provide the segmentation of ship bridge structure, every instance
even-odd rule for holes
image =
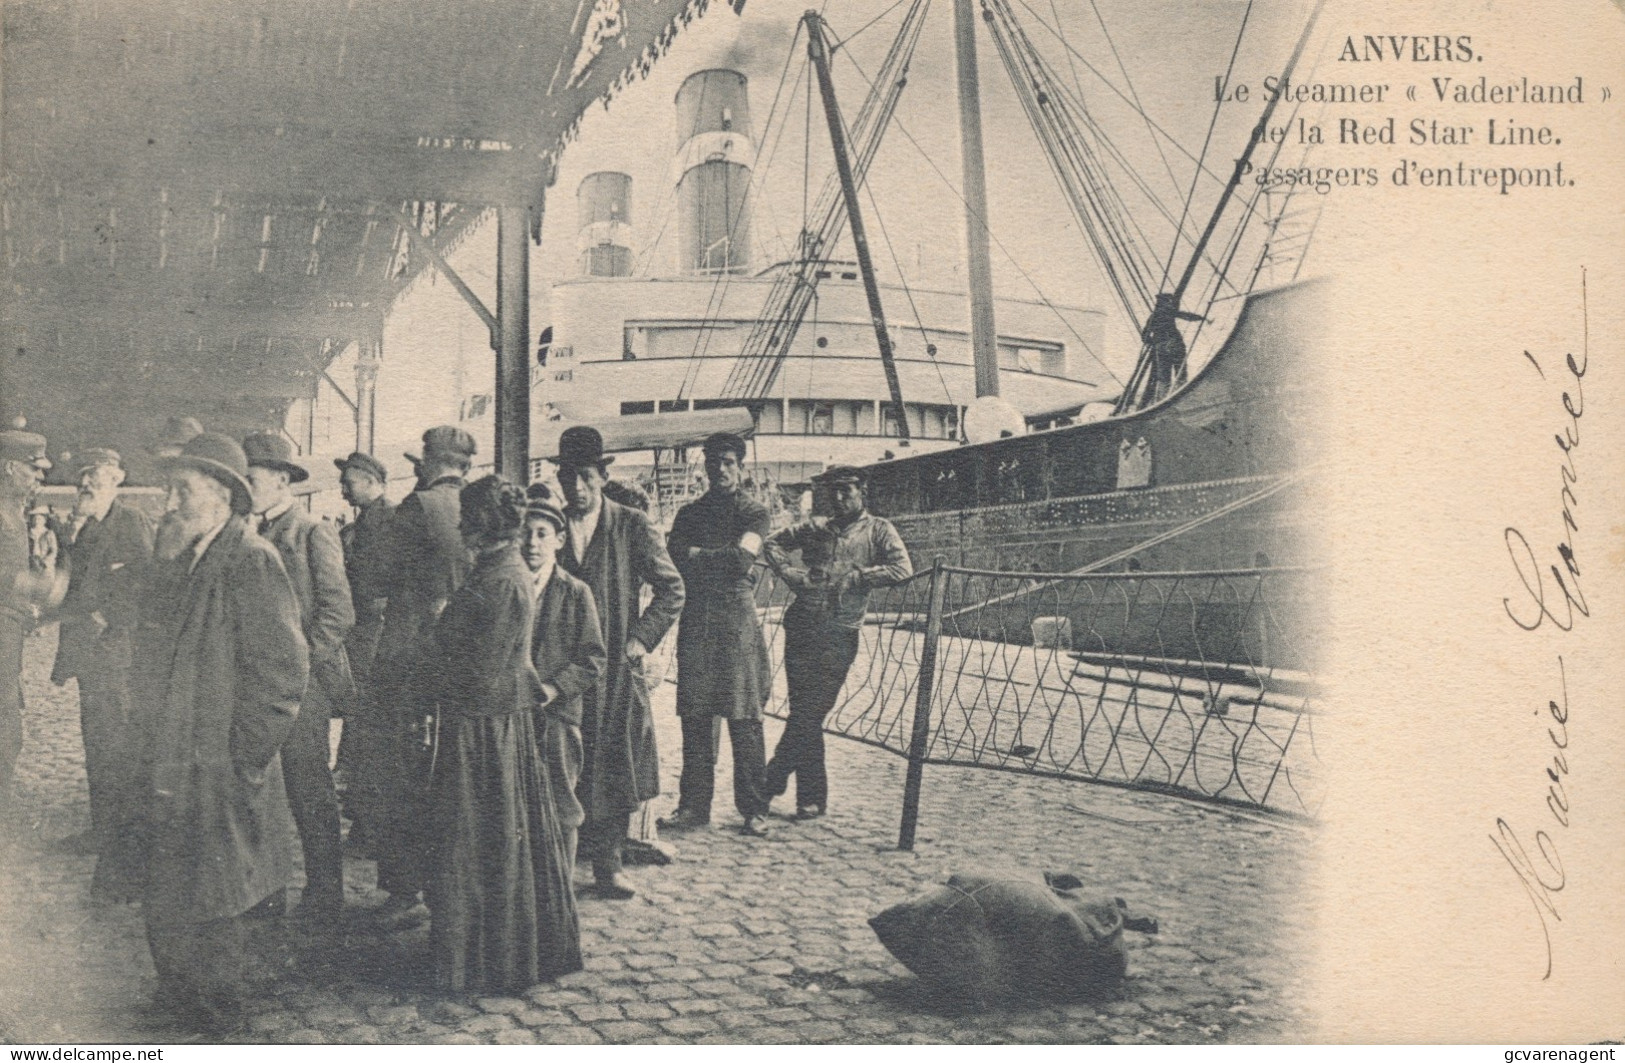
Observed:
[[[290,404],[309,399],[327,382],[354,416],[358,449],[372,449],[372,380],[391,366],[381,342],[384,317],[415,277],[432,268],[443,272],[490,331],[497,365],[497,466],[522,477],[529,450],[528,242],[538,234],[557,157],[572,137],[582,111],[647,73],[683,26],[706,11],[709,1],[482,0],[476,4],[426,0],[99,0],[9,0],[4,4],[0,136],[3,197],[0,238],[0,415],[48,435],[53,455],[88,446],[114,446],[130,456],[143,454],[168,416],[189,415],[232,435],[282,424]],[[496,305],[485,306],[443,260],[472,227],[494,216],[499,227]],[[335,374],[335,358],[348,350],[347,371]]]

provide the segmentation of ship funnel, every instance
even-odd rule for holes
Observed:
[[[688,272],[743,271],[749,267],[750,241],[749,185],[756,152],[750,120],[747,77],[734,70],[710,69],[688,76],[676,95],[679,182],[677,186],[680,238],[681,269]]]
[[[582,274],[595,277],[623,277],[631,275],[631,177],[625,173],[604,171],[587,175],[580,183],[577,194],[578,220],[578,245]]]

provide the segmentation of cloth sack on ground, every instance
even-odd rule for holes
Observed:
[[[1127,954],[1123,939],[1125,925],[1154,932],[1153,920],[1127,918],[1123,901],[1086,894],[1080,879],[1068,874],[1046,873],[1044,882],[955,873],[944,886],[887,909],[868,921],[883,944],[901,962],[937,992],[980,1004],[1009,998],[1076,999],[1089,996],[1118,982],[1126,972]]]

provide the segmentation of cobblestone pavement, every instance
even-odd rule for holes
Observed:
[[[377,903],[370,862],[347,860],[349,903],[356,909],[341,941],[292,940],[262,966],[247,1040],[296,1043],[1091,1042],[1244,1042],[1301,1040],[1297,946],[1310,918],[1302,886],[1311,837],[1299,827],[1151,795],[987,770],[927,767],[916,852],[895,849],[905,763],[888,752],[832,737],[830,815],[806,824],[777,819],[767,840],[738,835],[724,752],[712,830],[677,836],[672,864],[629,871],[638,897],[622,904],[583,897],[580,907],[586,970],[512,998],[440,1000],[414,979],[427,944],[424,926],[390,936],[369,928],[363,908]],[[87,817],[75,692],[46,682],[53,639],[48,632],[29,641],[25,679],[27,740],[18,785],[26,821],[22,836],[0,847],[0,1040],[16,1043],[168,1041],[138,1021],[154,982],[137,908],[88,905],[91,858],[54,853],[42,844],[82,828]],[[866,918],[965,869],[1031,875],[1046,869],[1072,869],[1100,891],[1160,917],[1160,935],[1129,933],[1130,975],[1110,999],[1096,1003],[965,1011],[933,997],[882,948]],[[655,697],[666,791],[655,805],[664,812],[675,802],[679,740],[669,684]],[[770,749],[780,725],[767,723]]]

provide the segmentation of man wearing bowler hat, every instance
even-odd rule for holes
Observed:
[[[35,433],[18,430],[0,431],[0,832],[12,827],[11,785],[15,764],[23,743],[21,674],[24,640],[34,624],[40,605],[48,602],[58,579],[53,537],[46,537],[43,556],[32,557],[26,510],[51,464],[46,455],[46,439]]]
[[[329,766],[329,721],[334,711],[346,712],[356,696],[344,640],[355,622],[341,546],[334,525],[313,518],[296,502],[291,486],[309,479],[309,472],[295,461],[292,444],[279,433],[257,433],[243,441],[259,534],[277,548],[299,604],[301,626],[308,647],[310,680],[293,730],[282,747],[282,767],[287,794],[301,840],[306,882],[298,913],[315,922],[330,922],[339,916],[343,904],[341,830],[339,806]]]
[[[607,667],[584,697],[582,728],[584,763],[577,790],[586,818],[579,833],[582,851],[592,860],[597,894],[608,899],[628,899],[634,892],[620,880],[623,850],[634,809],[659,793],[658,761],[644,660],[678,618],[684,604],[684,580],[670,559],[660,534],[645,515],[602,497],[611,458],[604,454],[601,433],[589,426],[574,426],[561,433],[558,454],[552,458],[565,499],[566,539],[557,563],[592,589],[608,655]],[[654,592],[648,607],[640,609],[641,591],[646,584]]]
[[[65,598],[55,614],[61,625],[52,679],[58,686],[77,678],[82,737],[90,807],[90,831],[66,840],[65,847],[100,853],[92,893],[121,900],[133,887],[131,875],[119,872],[107,856],[131,801],[130,784],[135,767],[130,751],[130,672],[132,664],[132,634],[138,617],[136,577],[153,549],[153,527],[147,516],[118,498],[125,473],[118,452],[94,447],[79,454],[77,474],[79,488],[63,544],[71,573]]]
[[[432,624],[471,568],[460,530],[460,493],[478,446],[471,435],[458,427],[446,425],[429,428],[422,437],[422,455],[406,454],[418,471],[418,487],[400,503],[390,521],[385,549],[391,573],[385,617],[373,668],[371,718],[383,732],[385,741],[378,770],[380,785],[378,813],[369,827],[378,863],[377,887],[390,895],[378,914],[388,920],[422,913],[417,899],[426,882],[428,858],[423,830],[429,764],[426,752],[431,739],[413,692],[415,672],[420,668]]]
[[[352,711],[346,716],[338,756],[338,766],[349,780],[343,808],[352,821],[350,843],[360,843],[371,828],[369,820],[377,804],[377,780],[371,770],[368,751],[377,747],[376,737],[365,733],[372,724],[369,714],[373,701],[369,685],[389,592],[390,563],[386,537],[395,506],[386,498],[387,471],[381,462],[359,450],[333,462],[339,471],[342,496],[356,510],[354,519],[339,529],[356,622],[346,640],[350,663],[359,693]]]
[[[157,624],[144,626],[138,652],[154,661],[141,680],[147,717],[141,776],[146,870],[141,908],[159,984],[153,1003],[168,1019],[215,1036],[233,1033],[241,1024],[247,912],[284,889],[291,871],[287,806],[277,752],[293,729],[309,671],[298,602],[277,550],[249,527],[253,496],[244,449],[227,436],[204,432],[163,465],[168,485],[167,545],[151,566],[152,593],[163,598],[166,610]]]
[[[734,799],[746,835],[764,835],[767,803],[761,792],[764,751],[762,712],[770,687],[767,653],[755,601],[755,563],[771,530],[768,510],[743,491],[745,441],[733,433],[716,433],[703,442],[707,490],[703,496],[679,509],[668,537],[668,550],[684,579],[686,598],[677,638],[677,709],[683,731],[683,763],[677,812],[661,825],[680,829],[702,827],[709,822],[714,786],[717,719],[727,720],[732,751]]]
[[[831,513],[780,531],[769,540],[764,550],[767,561],[797,596],[783,614],[784,660],[789,701],[787,724],[764,775],[767,799],[785,792],[790,775],[796,775],[797,820],[821,817],[828,806],[822,723],[834,706],[858,648],[870,590],[901,582],[912,574],[911,558],[893,524],[866,512],[863,494],[865,483],[861,469],[836,464],[812,479],[815,486],[826,491]]]

